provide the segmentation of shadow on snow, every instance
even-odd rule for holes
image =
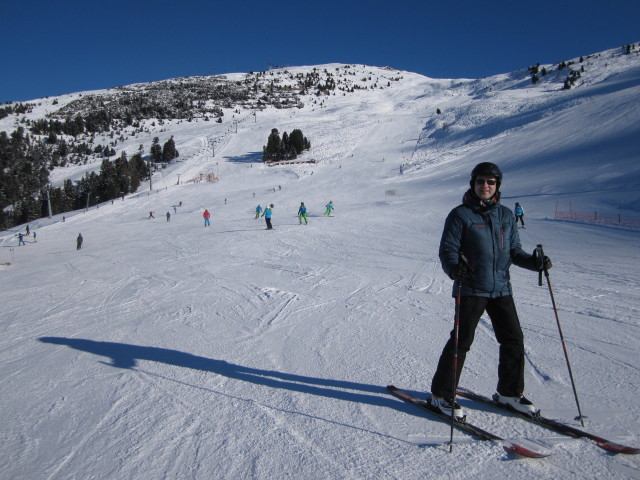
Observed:
[[[223,157],[228,161],[234,163],[263,163],[263,151],[257,152],[250,152],[243,155],[233,156],[227,156]]]
[[[74,349],[109,358],[111,362],[101,362],[114,367],[133,370],[139,361],[150,361],[222,375],[229,378],[264,386],[341,400],[390,408],[420,416],[405,404],[386,395],[386,387],[340,380],[325,379],[241,366],[221,360],[208,358],[170,349],[82,339],[57,337],[40,337],[39,341],[50,344],[65,345]]]

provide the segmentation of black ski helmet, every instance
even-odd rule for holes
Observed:
[[[473,170],[472,169],[470,184],[471,188],[474,188],[475,178],[480,175],[486,176],[495,177],[497,182],[496,191],[498,191],[500,187],[502,180],[502,173],[500,169],[496,164],[489,162],[482,162],[475,166]]]

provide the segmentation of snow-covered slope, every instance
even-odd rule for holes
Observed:
[[[524,438],[555,453],[544,461],[512,458],[498,444],[478,441],[456,431],[453,454],[446,445],[450,428],[384,393],[388,382],[424,394],[453,321],[451,282],[440,269],[437,253],[444,217],[462,198],[471,168],[480,161],[493,160],[504,169],[503,202],[511,207],[519,200],[527,210],[521,239],[527,251],[542,243],[554,263],[551,278],[587,428],[622,443],[640,446],[640,356],[638,231],[552,220],[558,202],[573,202],[573,208],[619,211],[638,216],[640,56],[605,52],[587,59],[581,85],[564,92],[560,76],[532,84],[526,71],[479,80],[434,80],[410,73],[359,66],[358,75],[403,77],[386,87],[307,99],[303,108],[225,114],[225,122],[177,122],[163,125],[161,135],[174,136],[182,160],[154,178],[154,188],[86,212],[32,222],[39,242],[16,248],[15,231],[2,236],[0,280],[0,341],[3,426],[0,465],[3,478],[440,478],[638,478],[639,458],[608,455],[587,441],[571,439],[462,401],[473,421],[508,438]],[[547,287],[538,287],[536,275],[513,267],[512,277],[527,348],[526,391],[546,415],[569,421],[577,414]],[[487,394],[495,389],[497,349],[489,321],[483,317],[460,383]],[[287,132],[300,127],[313,145],[305,157],[319,163],[269,167],[260,164],[261,151],[272,128]],[[265,231],[263,219],[254,219],[255,206],[274,203],[274,231]],[[310,225],[299,225],[296,213],[301,201],[309,207]],[[183,183],[203,173],[216,172],[221,182]],[[201,216],[205,207],[213,213],[212,226],[204,229]],[[337,209],[333,218],[322,215],[330,199]],[[147,139],[133,138],[124,148],[136,149]],[[74,248],[78,232],[85,238],[82,250]],[[54,173],[63,181],[72,171]]]

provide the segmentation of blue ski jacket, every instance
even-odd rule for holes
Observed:
[[[455,268],[460,260],[460,253],[464,254],[472,270],[462,279],[461,296],[477,296],[493,298],[512,295],[509,271],[511,264],[537,272],[533,255],[528,254],[522,250],[515,218],[510,209],[499,204],[499,196],[495,203],[488,205],[475,196],[469,189],[463,197],[463,203],[452,210],[446,219],[439,250],[439,256],[444,272],[454,280],[453,296],[457,294],[457,281],[455,277]]]

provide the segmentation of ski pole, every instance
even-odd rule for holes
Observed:
[[[549,272],[544,266],[544,252],[541,244],[538,244],[536,250],[539,258],[542,263],[542,269],[539,275],[539,285],[542,285],[542,271],[544,271],[554,311],[557,325],[565,357],[570,378],[579,415],[575,419],[580,421],[582,426],[584,427],[584,423],[583,419],[585,418],[582,414],[575,383],[570,363],[567,349],[562,330],[556,305],[550,280]]]
[[[453,449],[453,441],[455,417],[454,413],[455,409],[457,382],[458,358],[459,329],[460,323],[461,288],[462,284],[462,277],[457,279],[457,288],[455,309],[454,334],[454,353],[453,364],[452,387],[453,396],[452,397],[452,406],[450,432],[450,440],[449,444],[451,453]],[[461,251],[459,257],[459,262],[465,265],[467,269],[472,270],[467,259]]]
[[[458,340],[459,334],[460,314],[461,292],[461,279],[458,279],[457,293],[456,298],[454,329],[454,352],[453,367],[452,384],[453,398],[452,396],[450,431],[450,440],[449,445],[451,454],[453,450],[453,441],[455,417],[454,413],[455,409],[457,382],[458,356]]]

